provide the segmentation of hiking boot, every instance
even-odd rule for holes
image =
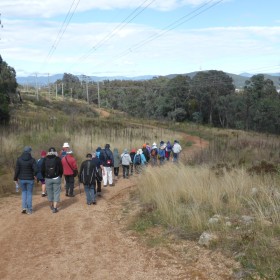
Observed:
[[[92,204],[95,205],[96,205],[96,201],[93,201]]]
[[[27,212],[26,209],[22,209],[21,213],[24,214],[28,213]]]
[[[72,194],[67,195],[70,197],[74,197],[76,195]]]
[[[107,184],[102,187],[107,187],[108,185]]]
[[[55,213],[59,212],[58,211],[58,209],[57,208],[53,208],[52,212]]]
[[[110,187],[113,187],[115,185],[113,184],[109,184]]]
[[[87,205],[91,205],[91,203],[87,203]]]
[[[27,211],[27,215],[31,215],[32,213],[32,211]]]
[[[101,192],[97,192],[97,196],[101,197]]]
[[[53,211],[54,208],[52,204],[50,207],[50,209]]]
[[[44,197],[46,196],[46,193],[42,193],[41,196]]]
[[[69,196],[67,192],[66,194],[64,195],[68,197]]]

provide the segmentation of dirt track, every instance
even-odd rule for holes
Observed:
[[[62,200],[59,213],[53,214],[49,208],[47,200],[38,194],[33,196],[33,206],[34,214],[26,215],[20,213],[21,207],[20,196],[4,198],[0,199],[0,279],[43,279],[178,279],[211,279],[220,280],[229,279],[234,263],[218,253],[212,252],[198,246],[196,242],[181,241],[177,243],[176,239],[171,246],[161,246],[149,247],[132,232],[126,229],[126,222],[128,215],[124,216],[123,212],[124,204],[129,198],[129,189],[133,188],[133,180],[120,179],[114,187],[103,188],[103,197],[98,200],[97,205],[88,206],[85,202],[85,194],[80,195],[77,188],[75,198],[66,198],[63,191],[61,195]]]

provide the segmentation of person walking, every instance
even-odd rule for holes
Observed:
[[[74,186],[75,178],[74,178],[78,173],[78,169],[77,165],[76,160],[73,156],[73,151],[71,150],[67,152],[66,156],[62,158],[63,172],[65,179],[66,184],[65,187],[66,193],[65,195],[70,197],[74,197]]]
[[[59,154],[59,155],[61,159],[68,154],[66,153],[71,150],[70,147],[69,143],[67,142],[65,142],[62,147],[62,149]]]
[[[141,173],[141,172],[144,167],[146,163],[146,159],[142,151],[142,149],[139,149],[136,154],[133,161],[135,168],[135,170],[137,174]]]
[[[134,170],[133,166],[134,168],[133,160],[134,162],[134,158],[136,154],[136,149],[132,149],[130,153],[131,161],[132,161],[130,165],[130,174],[133,175],[133,170],[134,172],[133,168]]]
[[[150,160],[150,153],[147,147],[147,145],[148,144],[144,143],[142,149],[142,151],[146,159],[147,163],[147,165]]]
[[[115,180],[118,180],[119,172],[119,167],[121,159],[121,157],[120,156],[117,148],[114,148],[113,152],[114,166],[114,176]]]
[[[92,160],[96,168],[96,178],[95,193],[97,196],[101,196],[101,183],[103,178],[102,177],[102,173],[103,173],[101,165],[100,159],[97,157],[95,152],[93,152],[92,155]]]
[[[158,150],[158,154],[160,162],[160,165],[163,165],[164,163],[165,158],[165,154],[166,144],[165,145],[164,141],[160,141],[160,146]]]
[[[124,178],[128,179],[129,177],[129,169],[130,165],[132,162],[130,155],[131,154],[129,154],[127,149],[124,149],[123,153],[121,155],[121,160],[123,171],[123,178]]]
[[[113,187],[113,183],[112,168],[114,165],[114,160],[112,151],[110,149],[110,145],[108,144],[106,144],[104,149],[101,151],[100,155],[100,159],[103,172],[103,181],[104,187],[107,187],[109,181],[109,186]]]
[[[63,168],[61,160],[57,153],[55,148],[51,147],[43,161],[41,170],[43,178],[45,178],[47,195],[49,203],[50,203],[50,207],[53,213],[57,213],[58,211],[58,204],[60,201],[61,184],[63,172]]]
[[[32,208],[32,199],[34,183],[34,179],[36,179],[37,169],[37,165],[36,161],[31,155],[32,148],[29,146],[25,146],[27,147],[24,147],[22,155],[17,159],[15,169],[14,177],[14,181],[19,184],[22,191],[22,213],[25,214],[32,214],[33,209]]]
[[[154,142],[152,146],[150,155],[151,159],[151,162],[152,166],[156,166],[157,164],[158,151],[157,144]]]
[[[82,162],[81,166],[80,167],[79,178],[79,182],[83,184],[86,195],[86,201],[87,205],[96,204],[95,188],[96,182],[96,166],[92,160],[92,154],[88,153],[86,156],[86,160]]]
[[[36,176],[37,177],[37,181],[41,183],[42,191],[42,192],[41,196],[44,197],[47,195],[46,192],[45,178],[43,176],[41,170],[43,161],[47,154],[47,152],[43,150],[42,152],[41,150],[41,157],[42,158],[38,159],[37,164],[38,172]]]
[[[180,147],[179,141],[175,140],[174,139],[174,144],[172,149],[173,155],[173,160],[174,162],[178,162],[179,158],[179,155],[182,150],[181,145]]]
[[[172,145],[169,140],[168,142],[167,140],[167,144],[165,150],[165,158],[168,162],[169,161],[172,150]]]

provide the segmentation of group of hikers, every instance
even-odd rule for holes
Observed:
[[[32,200],[34,180],[36,180],[42,184],[42,197],[47,196],[52,212],[57,214],[60,200],[61,186],[63,181],[65,184],[65,195],[68,197],[74,197],[74,189],[75,177],[78,177],[79,185],[83,183],[86,196],[86,203],[89,205],[96,204],[96,197],[101,195],[101,184],[103,180],[103,187],[114,186],[113,174],[115,181],[118,180],[120,166],[122,166],[122,171],[123,178],[127,178],[135,172],[139,174],[148,163],[152,166],[161,165],[172,159],[173,162],[178,162],[179,156],[182,149],[178,141],[176,139],[172,145],[169,140],[168,142],[160,141],[159,148],[155,142],[151,147],[148,142],[143,144],[142,148],[138,149],[133,149],[129,152],[126,148],[121,155],[116,147],[112,152],[109,144],[105,144],[104,150],[99,147],[94,152],[86,154],[86,159],[82,162],[78,171],[77,162],[70,147],[69,143],[64,143],[60,152],[57,152],[54,147],[49,148],[48,152],[41,150],[41,158],[36,160],[31,156],[32,148],[29,146],[24,147],[22,155],[17,159],[15,168],[14,181],[19,184],[22,194],[22,214],[32,214]]]

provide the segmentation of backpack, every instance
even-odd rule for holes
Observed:
[[[45,165],[45,172],[46,178],[54,178],[58,177],[58,173],[56,167],[56,157],[52,157],[54,158],[46,158]]]
[[[110,154],[109,156],[104,148],[105,157],[105,161],[108,166],[112,166],[112,158],[111,160]]]
[[[141,163],[141,155],[140,154],[136,154],[135,156],[134,163],[135,161],[135,165],[140,165]]]
[[[151,152],[151,156],[153,157],[157,156],[157,150],[156,149],[152,149]]]

